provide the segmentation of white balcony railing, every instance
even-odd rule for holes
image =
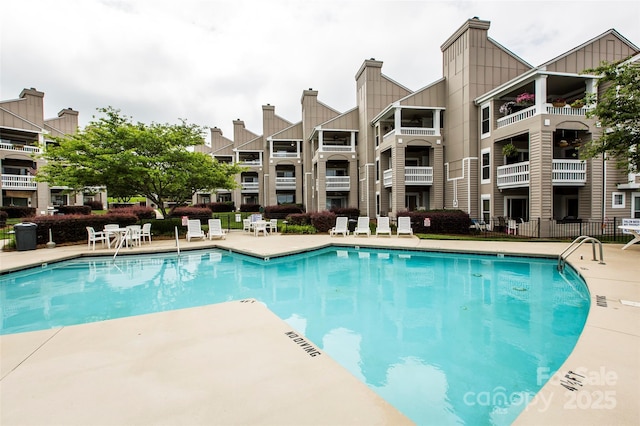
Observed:
[[[26,152],[29,153],[34,153],[38,154],[42,152],[40,148],[36,146],[18,144],[14,144],[5,142],[0,142],[0,149],[6,150]]]
[[[37,183],[34,176],[6,174],[1,174],[2,182],[2,189],[28,190],[37,190]]]
[[[404,181],[405,185],[433,185],[433,167],[421,166],[405,166],[405,172]],[[393,169],[388,169],[383,171],[383,187],[391,187],[393,182]]]
[[[276,177],[276,182],[275,182],[277,191],[278,190],[295,190],[296,188],[296,178],[294,177]]]
[[[567,105],[563,107],[555,107],[551,104],[546,104],[546,114],[557,115],[574,116],[581,117],[585,117],[588,110],[588,107],[577,108],[573,108]]]
[[[408,127],[400,127],[400,135],[415,136],[435,136],[438,134],[435,128],[428,128]]]
[[[560,115],[565,116],[580,117],[584,118],[589,108],[585,107],[579,108],[573,108],[567,105],[563,107],[555,107],[551,104],[545,104],[542,111],[546,114],[553,115]],[[536,106],[535,105],[498,119],[496,127],[501,128],[521,121],[529,118],[537,114]]]
[[[497,167],[497,184],[498,188],[506,188],[527,187],[529,184],[529,161],[501,166]]]
[[[260,166],[262,165],[262,161],[258,159],[259,160],[244,160],[240,159],[239,164],[242,165],[256,166]]]
[[[242,191],[249,192],[258,192],[259,188],[259,183],[257,182],[242,182]]]
[[[405,185],[433,185],[433,167],[419,166],[405,166]]]
[[[350,176],[326,176],[326,191],[350,191]]]
[[[333,145],[323,144],[318,151],[323,152],[355,152],[355,148],[350,145]]]
[[[582,186],[586,184],[586,162],[581,160],[577,160],[553,159],[552,176],[552,181],[553,185],[572,186]]]
[[[271,157],[274,158],[295,158],[299,157],[297,152],[287,151],[277,151],[275,152],[271,152]]]
[[[390,187],[392,186],[393,176],[393,169],[388,169],[383,171],[383,186],[386,187]]]
[[[521,121],[533,117],[536,113],[536,107],[535,105],[524,109],[518,112],[502,117],[497,120],[497,127],[498,129]]]
[[[555,186],[584,186],[586,183],[586,171],[587,169],[586,162],[579,160],[553,159],[552,162],[552,184]],[[509,188],[526,187],[529,185],[530,173],[530,162],[522,162],[509,165],[501,166],[497,167],[497,184],[500,189]]]
[[[440,130],[433,128],[423,128],[405,127],[401,127],[398,132],[396,129],[390,131],[383,135],[383,143],[387,142],[387,141],[396,136],[440,136]]]

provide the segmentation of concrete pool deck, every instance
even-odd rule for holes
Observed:
[[[55,424],[305,424],[342,425],[407,424],[411,422],[319,349],[317,356],[310,356],[299,344],[317,345],[285,333],[296,332],[261,304],[248,300],[40,331],[0,336],[0,425]],[[592,261],[590,243],[572,254],[567,261],[585,278],[591,294],[591,308],[584,330],[573,352],[557,373],[516,420],[515,424],[640,424],[640,308],[626,302],[640,302],[640,244],[621,251],[622,244],[603,244],[605,266]],[[218,247],[258,256],[274,256],[337,244],[429,250],[556,256],[566,248],[568,243],[420,240],[414,237],[330,237],[326,235],[276,235],[257,238],[241,232],[231,232],[225,240],[180,242],[181,250]],[[113,255],[114,250],[97,249],[94,253],[83,244],[30,251],[0,253],[0,272],[4,272],[80,256]],[[150,246],[121,250],[122,255],[138,253],[175,250],[175,240],[154,240]],[[545,369],[538,370],[541,380],[547,380]]]

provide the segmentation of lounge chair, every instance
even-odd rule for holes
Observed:
[[[348,217],[344,216],[340,216],[336,218],[336,224],[330,231],[330,236],[335,236],[333,235],[341,234],[346,237],[349,233],[348,226]]]
[[[188,227],[187,231],[186,236],[187,241],[190,242],[192,238],[202,238],[203,240],[207,237],[204,232],[201,228],[201,224],[199,219],[188,219]]]
[[[380,217],[377,219],[376,236],[378,236],[381,234],[387,234],[391,237],[392,233],[389,222],[389,217],[384,216],[386,217]]]
[[[631,240],[622,247],[622,250],[624,250],[636,243],[640,243],[640,226],[628,225],[622,225],[617,227],[622,230],[626,233],[630,233],[633,237],[633,239]]]
[[[366,234],[368,238],[371,234],[370,227],[370,221],[369,217],[365,216],[362,216],[358,218],[358,220],[357,225],[353,233],[355,237],[361,234]]]
[[[410,217],[406,216],[405,216],[398,217],[398,219],[397,236],[404,235],[408,235],[412,236],[413,235],[413,231],[411,227],[411,221]]]
[[[216,239],[226,239],[226,232],[222,228],[220,219],[208,219],[208,236],[209,240]]]
[[[96,242],[100,242],[103,246],[107,243],[108,245],[109,240],[107,235],[101,231],[95,231],[93,227],[88,226],[86,229],[88,233],[88,249],[92,246],[94,251]]]

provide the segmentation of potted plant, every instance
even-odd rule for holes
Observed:
[[[520,94],[516,97],[516,104],[522,106],[530,106],[534,104],[535,100],[535,96],[534,94],[525,92]]]
[[[502,153],[504,156],[509,158],[514,157],[518,155],[518,151],[514,144],[511,142],[507,143],[509,144],[504,145],[502,149]]]
[[[585,104],[584,99],[577,99],[571,103],[570,106],[577,109],[584,107]]]
[[[559,107],[557,108],[564,107],[566,104],[566,100],[563,98],[556,98],[552,100],[552,103],[553,107]]]
[[[501,113],[504,115],[508,115],[512,113],[513,111],[513,107],[515,106],[515,102],[511,101],[508,101],[500,106],[499,111]]]

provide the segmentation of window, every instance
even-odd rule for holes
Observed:
[[[293,193],[277,193],[276,196],[278,205],[285,204],[293,204],[295,201],[295,194]]]
[[[482,179],[481,183],[490,183],[490,172],[491,168],[490,157],[490,149],[483,149],[481,152],[481,160],[482,162],[481,167],[482,175]]]
[[[632,194],[632,206],[631,217],[636,219],[640,218],[640,192],[635,192],[633,193]]]
[[[484,138],[490,135],[490,109],[489,105],[485,105],[481,107],[481,137]]]
[[[613,193],[612,194],[612,208],[624,208],[625,206],[625,194],[621,192],[615,192]]]
[[[482,194],[481,197],[481,214],[482,220],[486,223],[484,224],[489,224],[490,222],[491,215],[490,200],[490,194]]]

